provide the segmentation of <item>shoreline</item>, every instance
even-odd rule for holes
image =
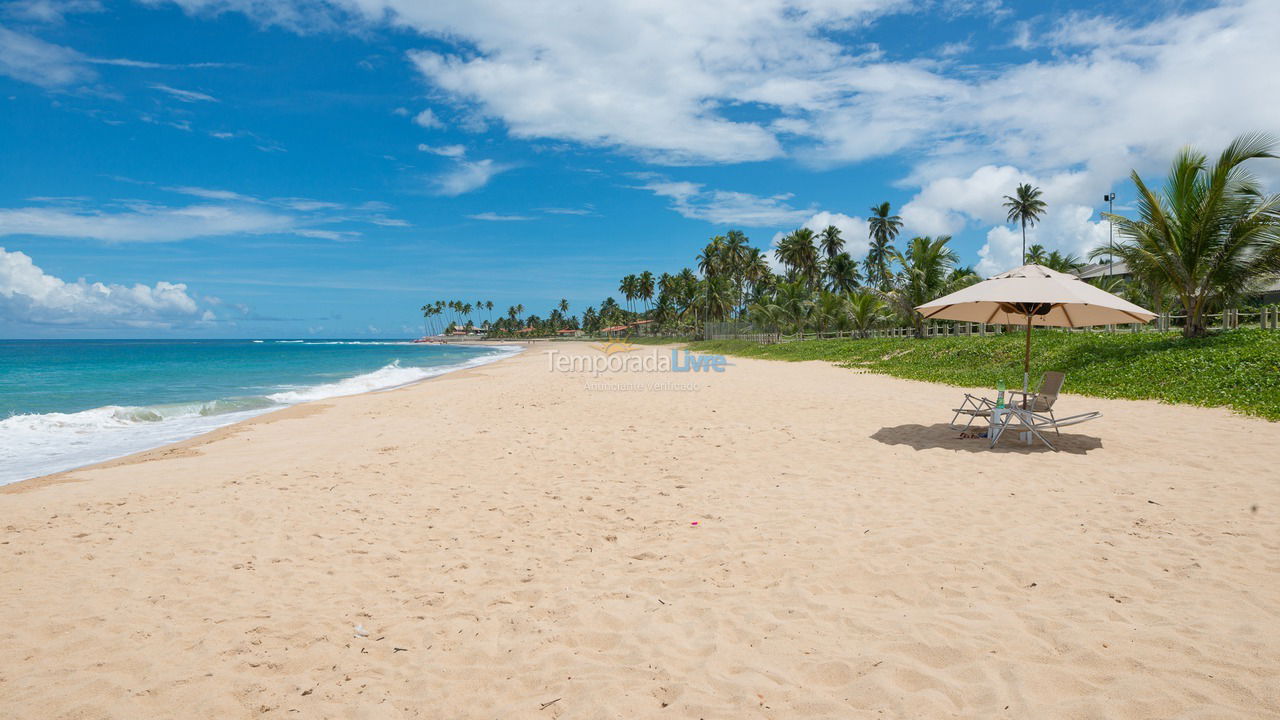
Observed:
[[[1280,489],[1273,480],[1280,425],[1215,409],[1061,396],[1064,409],[1101,409],[1104,418],[1063,432],[1057,453],[1010,443],[994,451],[943,429],[959,389],[829,366],[739,358],[722,373],[621,372],[604,375],[553,371],[542,353],[529,352],[397,389],[302,404],[176,448],[0,493],[6,525],[0,537],[0,641],[18,661],[0,670],[0,716],[42,706],[49,716],[140,717],[252,717],[265,713],[336,717],[379,703],[381,716],[406,717],[425,708],[461,718],[610,715],[634,717],[1253,717],[1280,713],[1280,649],[1268,640],[1279,632]],[[598,392],[596,383],[650,386],[645,392]],[[598,357],[601,351],[581,342],[564,350]],[[695,386],[686,393],[657,389],[675,380]]]
[[[449,375],[500,362],[516,357],[529,348],[522,345],[506,345],[518,349],[489,361],[475,364],[463,364],[456,368],[398,385],[373,389],[349,395],[342,395],[281,405],[277,408],[267,409],[255,415],[213,428],[179,440],[66,469],[0,484],[0,493],[22,491],[11,488],[32,483],[40,484],[75,481],[63,476],[82,471],[144,462],[190,451],[194,448],[236,433],[243,426],[288,419],[292,417],[311,415],[310,411],[289,414],[294,410],[323,404],[336,398],[391,392]],[[492,344],[475,344],[476,347],[494,347]]]

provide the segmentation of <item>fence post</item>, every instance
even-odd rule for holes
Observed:
[[[1261,306],[1259,309],[1260,325],[1263,330],[1267,329],[1268,325],[1268,316],[1269,310],[1267,306]]]

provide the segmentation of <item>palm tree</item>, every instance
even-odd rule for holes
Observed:
[[[725,237],[715,235],[696,258],[700,272],[707,278],[719,275],[725,270],[724,253]]]
[[[883,290],[887,290],[892,276],[889,270],[889,263],[896,254],[892,241],[896,238],[903,223],[899,216],[891,214],[891,206],[888,201],[871,207],[871,213],[868,223],[870,246],[865,261],[867,281]]]
[[[841,252],[827,260],[824,264],[825,273],[828,279],[826,289],[833,292],[842,293],[848,293],[853,291],[857,288],[860,279],[857,262],[846,252]]]
[[[843,249],[844,242],[839,229],[832,225],[829,225],[818,234],[819,247],[828,260],[834,259]]]
[[[779,261],[788,267],[788,274],[792,280],[800,280],[815,286],[820,275],[818,250],[814,243],[815,235],[810,228],[798,228],[780,241],[775,253]]]
[[[916,237],[910,241],[905,252],[900,254],[896,258],[903,268],[888,298],[900,315],[911,323],[917,337],[923,337],[923,318],[913,309],[917,306],[977,281],[977,277],[971,273],[958,275],[952,271],[960,258],[948,245],[952,237],[943,235],[936,238]]]
[[[1212,165],[1202,152],[1187,147],[1176,155],[1162,191],[1151,190],[1135,170],[1130,176],[1138,191],[1137,220],[1106,213],[1122,239],[1114,253],[1125,262],[1136,279],[1166,284],[1179,299],[1187,315],[1183,336],[1197,337],[1206,333],[1204,315],[1212,303],[1229,300],[1249,290],[1252,285],[1280,273],[1280,195],[1264,195],[1260,183],[1242,164],[1253,159],[1276,158],[1277,140],[1268,134],[1245,134],[1232,141]]]
[[[813,304],[812,318],[817,328],[819,333],[825,333],[832,325],[838,330],[846,329],[849,323],[846,298],[840,294],[824,290],[819,293]]]
[[[1015,196],[1003,196],[1006,202],[1002,205],[1008,210],[1007,218],[1008,222],[1020,222],[1022,229],[1022,263],[1027,264],[1026,229],[1028,225],[1034,226],[1044,213],[1047,207],[1045,202],[1040,199],[1042,192],[1038,187],[1033,187],[1026,182],[1016,187]]]
[[[635,290],[638,298],[644,301],[646,306],[647,311],[649,301],[654,297],[655,283],[654,274],[646,269],[637,277]]]
[[[1042,244],[1033,244],[1026,251],[1025,258],[1025,262],[1044,265],[1048,258],[1048,253]]]
[[[1084,266],[1080,259],[1076,256],[1072,254],[1062,254],[1057,249],[1050,252],[1041,264],[1051,269],[1066,273],[1072,273]]]
[[[714,320],[723,320],[731,313],[733,306],[733,288],[726,277],[711,277],[697,282],[692,303],[686,308],[685,313],[697,313],[693,319],[700,317],[704,324],[704,335],[706,330],[706,324]]]
[[[618,289],[619,293],[624,297],[628,305],[628,309],[630,312],[632,300],[636,297],[636,287],[637,279],[634,274],[630,274],[623,277],[620,282]]]
[[[761,287],[773,276],[772,269],[769,264],[767,254],[759,248],[751,247],[747,252],[741,271],[744,284],[749,284],[752,288],[752,295],[759,295]]]
[[[850,294],[847,299],[847,310],[852,327],[864,338],[868,336],[870,330],[883,320],[886,307],[881,297],[873,291],[863,291]]]
[[[562,298],[557,305],[557,309],[563,314],[568,312],[570,305],[566,298]]]
[[[804,283],[798,281],[780,283],[775,292],[773,302],[777,309],[775,314],[790,323],[795,333],[803,333],[811,310],[813,306],[812,293]]]

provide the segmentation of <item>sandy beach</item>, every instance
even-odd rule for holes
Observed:
[[[139,457],[0,488],[0,718],[1243,718],[1280,717],[1280,425],[1210,409],[1062,396],[1062,411],[1102,410],[1104,417],[1063,434],[1058,453],[1008,442],[995,452],[944,427],[962,390],[827,366],[733,359],[723,373],[636,372],[600,376],[554,371],[541,344],[511,359],[392,391],[302,405]],[[555,345],[561,354],[600,355],[584,343]]]

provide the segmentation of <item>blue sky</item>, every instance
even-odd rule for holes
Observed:
[[[1126,207],[1129,170],[1159,174],[1177,148],[1191,142],[1214,152],[1240,131],[1275,130],[1280,111],[1275,74],[1280,17],[1272,1],[1079,3],[982,0],[739,0],[720,2],[569,2],[346,0],[331,2],[16,0],[0,7],[0,337],[179,336],[197,337],[408,336],[420,326],[416,307],[433,299],[489,300],[542,313],[563,296],[578,311],[612,293],[626,273],[678,271],[713,234],[740,227],[762,248],[798,225],[841,226],[853,255],[864,253],[866,208],[886,199],[903,213],[909,234],[952,234],[964,262],[990,274],[1016,264],[1019,237],[1003,220],[999,197],[1024,180],[1043,187],[1050,210],[1034,241],[1081,255],[1106,237],[1100,196],[1114,188]]]

